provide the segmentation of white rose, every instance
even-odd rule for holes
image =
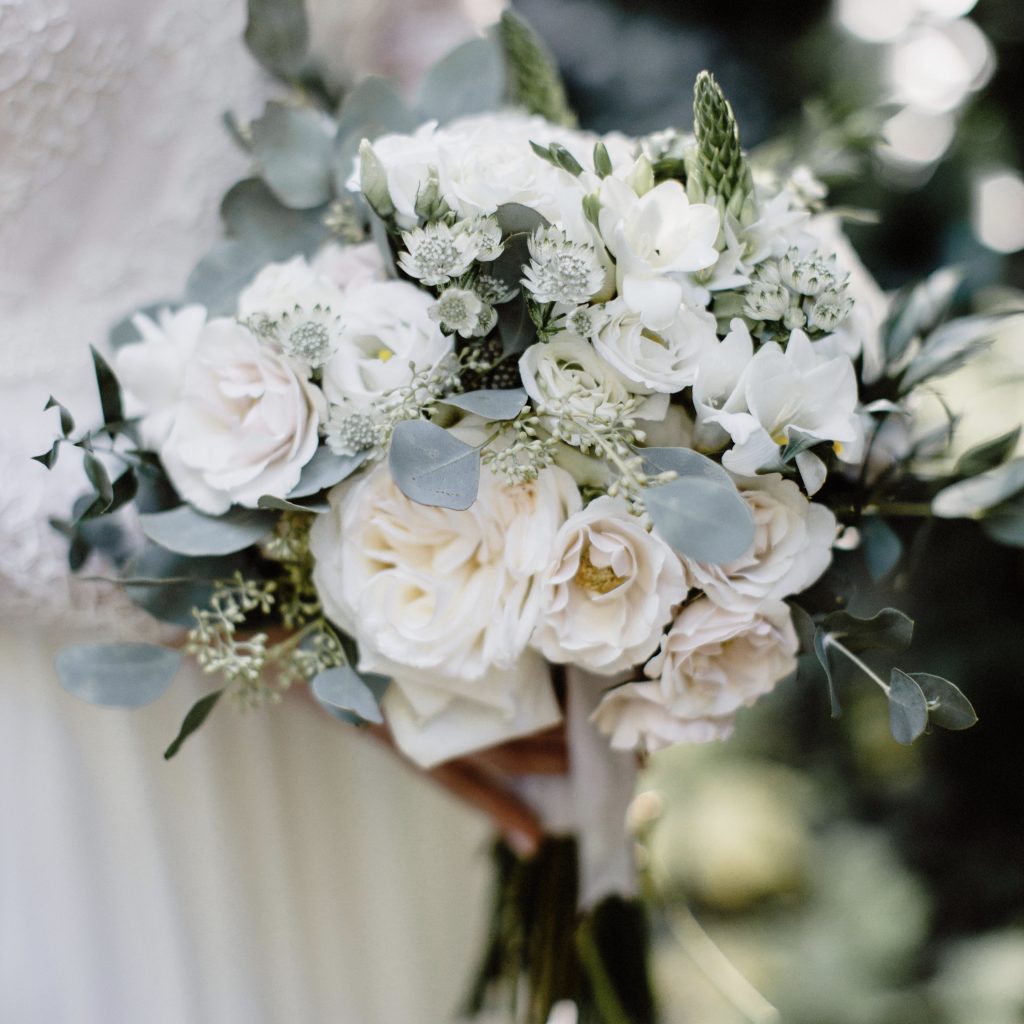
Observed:
[[[676,605],[686,597],[687,588],[679,558],[657,534],[646,531],[640,519],[630,513],[623,499],[601,496],[566,521],[554,541],[552,565],[545,576],[543,588],[543,612],[531,643],[551,662],[575,664],[602,674],[612,674],[641,662],[654,652]]]
[[[388,279],[380,249],[375,242],[365,242],[360,244],[348,245],[329,244],[323,247],[312,260],[311,268],[322,278],[343,292],[376,281],[382,281]]]
[[[598,352],[623,375],[643,387],[666,394],[675,393],[695,382],[700,362],[717,346],[716,321],[712,315],[703,310],[691,310],[677,306],[674,316],[657,332],[644,326],[639,315],[632,311],[622,299],[616,299],[604,308],[608,318],[595,336],[594,345]]]
[[[836,519],[831,510],[806,498],[795,483],[777,474],[768,474],[740,481],[740,492],[752,510],[755,526],[755,538],[750,550],[734,561],[719,565],[698,563],[684,557],[690,584],[703,591],[720,606],[735,611],[754,611],[764,600],[778,600],[805,590],[818,579],[830,564],[832,546],[836,532]]]
[[[132,322],[142,340],[120,347],[115,358],[115,370],[129,400],[129,415],[141,414],[141,439],[146,447],[156,450],[162,445],[173,424],[174,411],[182,393],[186,367],[206,323],[206,309],[198,305],[190,305],[173,312],[168,309],[160,310],[156,321],[142,313],[134,315]]]
[[[225,512],[234,503],[253,507],[263,494],[286,495],[296,485],[302,468],[316,451],[323,400],[318,391],[294,373],[286,358],[260,343],[250,330],[233,320],[224,318],[208,322],[185,369],[181,398],[175,408],[172,427],[159,452],[172,483],[183,498],[202,511],[215,515]]]
[[[579,506],[579,494],[569,474],[554,467],[544,470],[534,482],[511,487],[490,471],[482,472],[477,500],[466,512],[420,505],[403,496],[385,464],[338,486],[329,495],[331,509],[311,527],[311,549],[315,558],[314,581],[326,613],[359,642],[362,668],[391,675],[396,693],[384,706],[402,749],[425,765],[552,724],[559,717],[543,662],[524,653],[540,612],[541,591],[536,577],[547,566],[554,537],[568,514]]]
[[[316,306],[338,310],[341,300],[341,290],[313,267],[300,255],[285,262],[271,263],[264,267],[241,293],[238,302],[238,314],[241,319],[260,314],[276,320],[286,314],[292,314],[297,305],[308,312]]]
[[[751,705],[795,669],[798,643],[788,607],[782,602],[766,602],[756,611],[735,611],[720,607],[708,598],[699,598],[680,612],[663,641],[660,651],[645,667],[645,675],[659,680],[662,698],[673,715],[685,721],[722,730],[741,707]]]
[[[628,380],[598,354],[589,342],[574,334],[563,331],[549,341],[532,345],[523,354],[518,365],[524,388],[539,410],[547,408],[563,409],[578,416],[613,423],[621,419],[621,405],[647,390]],[[640,418],[658,420],[666,414],[668,404],[667,396],[655,394],[642,403],[634,414]],[[572,444],[579,445],[579,436],[566,439]]]
[[[430,314],[434,296],[406,282],[388,281],[368,284],[347,292],[340,307],[336,351],[324,368],[323,389],[329,400],[337,404],[349,403],[358,409],[377,405],[386,394],[406,385],[412,380],[411,362],[419,372],[433,369],[453,350],[453,339],[445,336]]]
[[[639,315],[646,326],[660,330],[671,324],[683,299],[681,275],[712,267],[719,257],[715,247],[720,221],[717,210],[708,204],[691,204],[682,185],[677,181],[664,181],[639,196],[623,181],[609,175],[601,183],[599,225],[605,244],[616,259],[618,291],[630,309]]]
[[[373,151],[384,169],[389,195],[396,209],[396,219],[400,227],[407,228],[414,226],[419,221],[415,210],[416,200],[422,186],[428,181],[431,167],[437,167],[440,158],[436,122],[432,121],[424,124],[412,134],[387,133],[373,140]],[[346,184],[353,191],[361,191],[361,163],[357,158],[353,174]]]
[[[592,718],[599,730],[610,736],[610,745],[615,749],[625,750],[640,749],[651,753],[670,746],[685,743],[702,743],[726,739],[732,734],[734,726],[732,717],[716,718],[685,719],[673,714],[658,682],[631,682],[607,692]]]

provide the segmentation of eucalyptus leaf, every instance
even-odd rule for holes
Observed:
[[[927,337],[918,353],[904,372],[900,381],[900,391],[904,394],[924,381],[947,375],[960,367],[976,354],[991,344],[993,333],[1001,317],[991,316],[960,317],[940,326]]]
[[[861,531],[865,563],[873,580],[879,581],[894,569],[902,556],[903,545],[898,535],[885,520],[877,517],[871,517],[862,522]]]
[[[321,672],[312,681],[312,691],[317,700],[331,708],[353,713],[363,720],[382,725],[383,719],[377,697],[360,675],[349,666],[338,666]]]
[[[181,652],[146,643],[122,644],[80,644],[62,649],[56,656],[56,670],[63,686],[69,693],[93,704],[112,707],[137,708],[150,703],[162,695],[170,684],[182,661]]]
[[[281,203],[292,209],[305,209],[322,205],[330,199],[332,192],[331,169],[334,136],[326,131],[322,116],[310,108],[297,108],[277,102],[268,102],[262,116],[251,123],[252,151],[261,168],[264,180]]]
[[[69,409],[62,404],[50,395],[44,407],[44,411],[56,407],[59,411],[59,420],[62,435],[66,438],[74,431],[75,425],[74,419]]]
[[[842,709],[839,701],[833,665],[830,654],[829,633],[824,629],[820,627],[815,632],[813,642],[814,652],[825,673],[826,677],[830,702],[831,716],[834,720],[842,716]]]
[[[185,504],[168,511],[140,515],[139,520],[143,533],[151,540],[170,551],[189,556],[210,556],[231,554],[249,547],[263,538],[273,529],[277,517],[269,512],[249,509],[235,508],[218,517],[206,515]]]
[[[123,406],[120,386],[111,368],[106,360],[94,346],[90,346],[97,385],[100,397],[103,422],[106,427],[124,420]]]
[[[986,510],[991,509],[1024,491],[1024,457],[1019,457],[973,477],[948,486],[939,492],[932,500],[932,513],[942,518],[979,518]]]
[[[953,471],[956,475],[965,477],[974,476],[999,466],[1009,458],[1017,447],[1021,432],[1021,426],[1013,430],[975,446],[960,456]]]
[[[1015,498],[1002,503],[987,511],[980,522],[982,530],[993,540],[1009,546],[1024,547],[1024,494],[1018,494]]]
[[[107,470],[97,456],[90,451],[86,451],[84,455],[84,467],[87,478],[94,488],[104,511],[110,507],[114,499],[113,487]]]
[[[962,272],[956,269],[944,268],[937,271],[924,281],[913,286],[895,298],[889,318],[883,332],[886,355],[889,362],[895,362],[903,355],[913,340],[930,330],[944,317],[963,278]]]
[[[372,75],[363,79],[346,94],[339,111],[337,122],[337,138],[340,144],[353,136],[358,136],[356,143],[363,138],[372,139],[382,133],[405,133],[413,131],[418,126],[419,121],[399,94],[390,80],[379,76]]]
[[[297,75],[303,66],[309,42],[309,28],[303,0],[248,0],[248,18],[244,36],[247,47],[259,63],[271,73],[283,78],[288,78]]]
[[[527,394],[523,388],[512,389],[479,390],[458,395],[450,395],[443,399],[444,403],[493,421],[506,421],[514,419],[527,404]]]
[[[298,482],[286,497],[292,500],[316,494],[337,484],[350,476],[364,464],[370,452],[360,452],[354,455],[338,455],[325,446],[320,446],[310,461],[303,468]]]
[[[99,496],[80,511],[76,518],[76,523],[94,519],[114,512],[135,498],[138,488],[138,479],[134,469],[128,468],[112,482],[109,500],[103,496]]]
[[[921,689],[927,701],[929,723],[948,730],[962,730],[972,727],[978,720],[976,712],[968,699],[957,686],[945,678],[929,673],[910,673],[911,677]]]
[[[503,356],[519,355],[537,341],[537,331],[525,300],[521,297],[497,307],[496,308],[498,319],[497,329],[501,344]]]
[[[409,420],[398,423],[393,433],[389,457],[389,467],[397,485],[408,498],[421,504],[457,510],[467,510],[475,501],[479,485],[480,463],[479,449],[462,442],[447,431],[425,420]]]
[[[891,734],[896,741],[908,746],[923,733],[928,723],[928,701],[919,684],[910,675],[895,667],[891,673],[888,698]]]
[[[507,203],[498,206],[494,215],[501,229],[503,235],[524,233],[530,235],[534,233],[537,229],[549,226],[550,222],[540,214],[537,210],[519,203]]]
[[[896,608],[886,608],[869,618],[860,618],[845,611],[830,612],[822,621],[820,629],[836,638],[850,651],[854,653],[873,649],[897,652],[905,650],[911,643],[914,625],[913,620]]]
[[[207,695],[195,702],[186,715],[178,733],[163,755],[165,760],[169,760],[177,754],[185,740],[202,726],[226,690],[222,688]]]
[[[263,495],[258,499],[257,507],[266,510],[287,511],[319,515],[328,511],[329,507],[328,503],[323,500],[310,499],[304,502],[296,502],[270,495]]]
[[[503,56],[497,45],[491,39],[477,38],[463,43],[443,58],[429,70],[422,80],[416,99],[416,109],[422,120],[435,119],[442,124],[460,117],[492,111],[501,106],[505,88],[505,73]]]

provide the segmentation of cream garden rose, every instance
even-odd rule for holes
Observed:
[[[389,393],[408,384],[412,378],[411,362],[419,372],[434,369],[453,349],[453,340],[443,334],[430,312],[435,300],[431,294],[405,281],[371,282],[347,292],[339,308],[337,347],[323,374],[323,390],[330,402],[357,408],[373,408]]]
[[[287,261],[268,264],[239,295],[238,314],[240,318],[261,316],[276,320],[287,314],[292,316],[297,306],[308,312],[318,306],[338,311],[341,301],[341,290],[324,274],[312,266],[300,254]]]
[[[158,452],[173,485],[182,497],[203,512],[218,516],[234,504],[254,507],[262,495],[286,496],[298,481],[302,468],[316,451],[324,401],[318,390],[297,374],[284,356],[259,340],[248,328],[229,318],[212,319],[202,331],[184,371],[180,398],[173,410],[173,423]]]
[[[751,549],[741,557],[729,563],[716,565],[695,562],[683,557],[690,585],[703,591],[717,604],[732,611],[755,610],[764,600],[778,600],[803,591],[817,581],[830,564],[832,546],[836,533],[836,519],[831,510],[806,498],[795,483],[776,473],[739,480],[741,493],[753,512],[755,527],[755,538]]]
[[[575,664],[602,674],[612,674],[640,663],[654,652],[676,605],[686,596],[687,588],[679,558],[657,534],[647,531],[621,498],[599,497],[569,518],[554,540],[552,564],[544,578],[541,616],[531,643],[551,662]]]
[[[568,515],[579,507],[579,494],[569,474],[553,466],[531,483],[510,487],[490,471],[482,472],[478,497],[466,512],[416,504],[401,493],[385,464],[330,491],[330,510],[311,527],[311,547],[315,560],[314,581],[327,615],[360,643],[360,668],[390,674],[401,696],[389,703],[409,728],[402,733],[421,744],[410,752],[425,764],[551,724],[557,717],[543,663],[521,662],[540,613],[542,595],[537,576],[548,567],[554,538]]]

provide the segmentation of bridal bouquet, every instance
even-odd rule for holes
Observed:
[[[909,646],[913,623],[896,609],[872,607],[855,575],[882,580],[897,567],[918,517],[967,517],[1007,543],[1024,543],[1024,460],[1007,461],[1017,437],[1000,437],[951,464],[944,454],[954,420],[924,430],[918,419],[934,381],[977,353],[994,327],[993,317],[946,318],[960,279],[947,270],[893,298],[883,295],[854,254],[818,180],[798,163],[762,165],[743,151],[733,112],[710,73],[696,79],[693,131],[598,136],[574,127],[557,78],[532,31],[508,14],[491,37],[466,43],[429,73],[411,107],[383,79],[366,79],[334,111],[309,84],[250,124],[231,126],[252,157],[253,175],[230,189],[221,207],[227,236],[194,270],[181,301],[140,312],[114,330],[109,357],[94,352],[104,423],[81,435],[60,406],[61,436],[40,460],[51,466],[64,444],[80,448],[93,489],[65,524],[75,567],[98,547],[129,594],[160,618],[189,626],[184,650],[142,643],[81,645],[62,652],[58,671],[69,690],[98,703],[136,706],[160,696],[186,653],[219,682],[187,715],[169,758],[225,695],[258,705],[301,683],[340,718],[385,725],[397,747],[423,768],[557,726],[576,688],[601,743],[632,752],[728,738],[737,717],[795,674],[801,652],[818,656],[837,716],[840,690],[853,677],[875,684],[888,701],[893,738],[909,744],[930,727],[967,728],[976,716],[959,688],[906,658],[883,674],[872,651],[891,659]],[[297,62],[288,20],[249,34],[254,51],[278,71]]]

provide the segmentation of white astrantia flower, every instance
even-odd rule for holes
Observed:
[[[740,492],[752,511],[755,525],[755,539],[749,551],[731,562],[723,564],[704,564],[682,557],[690,586],[702,591],[718,605],[733,611],[754,611],[765,601],[782,599],[802,592],[819,579],[831,562],[833,541],[836,535],[836,518],[831,510],[806,498],[795,483],[777,474],[766,474],[755,478],[743,478],[738,481]]]
[[[549,565],[554,538],[568,515],[579,507],[579,495],[570,475],[554,466],[544,470],[532,482],[508,487],[497,474],[481,473],[479,495],[469,510],[457,511],[417,504],[401,493],[385,463],[334,488],[329,494],[330,510],[313,524],[309,541],[315,561],[313,580],[327,616],[358,641],[361,669],[385,673],[394,680],[384,709],[400,745],[421,764],[430,764],[552,724],[559,718],[543,663],[526,650],[541,608],[539,576]]]
[[[853,300],[849,298],[843,288],[830,288],[818,294],[807,312],[807,326],[828,333],[834,332],[850,313],[853,307]]]
[[[336,455],[353,456],[365,451],[371,451],[380,445],[384,436],[384,427],[383,418],[375,408],[360,409],[352,407],[350,403],[331,405],[324,429],[324,437],[327,447]]]
[[[284,262],[271,263],[264,267],[240,294],[238,302],[238,315],[240,319],[259,318],[274,321],[299,306],[310,311],[317,306],[338,311],[342,298],[342,290],[312,266],[301,255]]]
[[[586,302],[603,288],[605,280],[605,268],[594,246],[589,244],[570,241],[562,230],[556,227],[539,228],[528,240],[530,263],[524,268],[523,287],[539,302],[553,302],[576,305]]]
[[[453,342],[430,316],[434,296],[406,282],[389,281],[369,284],[348,293],[341,311],[337,349],[323,370],[322,388],[332,404],[351,403],[352,407],[364,409],[378,405],[388,394],[409,384],[415,371],[428,371],[438,366],[453,350]]]
[[[475,260],[483,262],[489,262],[494,260],[503,252],[502,234],[500,225],[494,217],[488,216],[476,216],[468,220],[459,222],[455,225],[455,229],[467,235],[472,241],[475,252]]]
[[[198,305],[189,305],[175,311],[161,309],[155,319],[138,312],[131,320],[141,339],[118,349],[114,363],[117,376],[126,393],[128,414],[141,416],[140,429],[142,442],[149,449],[158,449],[170,431],[176,407],[182,395],[187,364],[198,343],[206,323],[207,309]]]
[[[623,420],[625,403],[633,403],[638,395],[647,394],[647,390],[624,377],[598,354],[590,343],[579,336],[563,332],[555,335],[550,341],[537,343],[529,347],[520,358],[519,368],[523,386],[539,412],[551,411],[555,420],[564,413],[585,420],[594,419],[611,424]],[[628,413],[632,416],[655,420],[664,416],[668,405],[667,395],[652,395]],[[580,435],[570,434],[564,438],[569,444],[580,445]]]
[[[753,320],[764,321],[781,321],[790,305],[790,294],[782,284],[762,279],[755,279],[744,292],[745,301],[743,312]]]
[[[286,496],[296,484],[302,468],[315,452],[324,403],[321,392],[295,373],[287,358],[260,341],[248,328],[229,318],[211,320],[204,328],[185,371],[180,400],[174,410],[173,425],[158,452],[172,484],[182,498],[206,514],[221,515],[234,503],[254,508],[262,495]]]
[[[474,237],[468,233],[454,230],[442,222],[434,222],[402,232],[402,239],[406,249],[398,255],[398,264],[404,272],[428,286],[441,285],[465,273],[475,260],[478,250]]]
[[[678,555],[655,533],[648,531],[622,498],[600,496],[565,522],[553,542],[551,564],[544,577],[541,615],[531,642],[550,662],[574,664],[601,674],[613,674],[643,661],[654,652],[674,610],[688,592]]]
[[[593,341],[598,332],[608,320],[609,316],[604,304],[590,305],[580,305],[561,314],[553,320],[552,325],[555,329],[579,336]]]
[[[689,719],[673,714],[657,681],[636,681],[614,688],[607,693],[591,718],[598,729],[610,737],[610,746],[617,750],[639,750],[646,753],[653,753],[677,744],[705,743],[729,738],[734,730],[734,716]]]
[[[619,293],[629,308],[639,315],[645,326],[658,330],[666,328],[674,319],[683,300],[682,275],[713,267],[719,255],[715,245],[720,225],[718,211],[708,204],[690,204],[682,184],[674,180],[662,182],[640,196],[624,182],[610,176],[601,181],[599,225],[604,244],[616,259],[616,280]]]
[[[750,706],[796,669],[797,639],[788,607],[782,602],[767,602],[756,611],[730,611],[703,597],[683,607],[663,639],[660,650],[645,666],[645,675],[656,683],[636,683],[622,693],[612,690],[594,715],[599,728],[613,735],[613,745],[622,746],[630,742],[653,750],[675,742],[705,742],[726,737],[731,732],[733,720],[739,708]]]
[[[431,318],[440,324],[441,328],[449,334],[457,332],[461,337],[471,337],[488,331],[491,325],[489,309],[474,290],[450,287],[441,292],[436,302],[431,305],[428,312]],[[480,327],[487,327],[482,333]]]
[[[324,365],[336,351],[341,329],[341,318],[330,309],[317,306],[307,310],[297,305],[292,311],[283,313],[274,325],[273,336],[282,352],[304,366],[315,369]]]
[[[716,319],[704,310],[692,310],[679,307],[672,318],[658,331],[645,326],[641,317],[621,298],[604,305],[605,321],[594,336],[594,348],[613,366],[629,379],[642,387],[667,394],[675,393],[695,382],[700,362],[717,346]]]
[[[796,293],[814,298],[824,291],[837,288],[842,282],[834,257],[827,257],[816,251],[805,255],[800,253],[798,249],[792,246],[779,261],[778,267],[782,282]]]

